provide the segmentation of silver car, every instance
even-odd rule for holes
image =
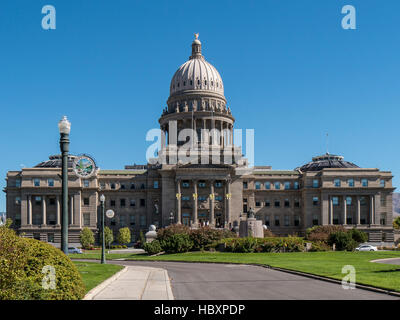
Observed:
[[[354,250],[358,251],[378,251],[377,247],[375,246],[369,245],[363,244],[365,245],[361,245]]]
[[[81,249],[74,247],[69,247],[68,249],[68,253],[77,254],[81,254],[83,253]]]

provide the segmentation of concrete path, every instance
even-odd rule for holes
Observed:
[[[400,258],[388,258],[384,259],[372,260],[371,262],[381,263],[385,264],[400,265]]]
[[[100,285],[88,294],[89,298],[87,296],[86,299],[97,300],[174,300],[167,271],[164,269],[145,266],[127,266],[114,280],[112,279],[105,286]]]
[[[249,299],[260,300],[273,300],[278,299],[289,300],[294,299],[306,300],[310,299],[317,300],[328,300],[332,299],[347,300],[373,300],[400,299],[393,296],[361,289],[344,289],[341,285],[320,280],[256,266],[246,265],[213,264],[201,263],[163,262],[125,261],[109,261],[109,263],[120,264],[130,266],[140,266],[167,269],[171,280],[172,288],[175,299],[179,300],[183,299],[196,300],[202,299],[207,300],[245,300]]]

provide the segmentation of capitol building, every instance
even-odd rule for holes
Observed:
[[[69,157],[69,243],[78,243],[82,227],[89,227],[96,233],[98,229],[100,206],[99,196],[104,193],[106,201],[105,208],[114,210],[115,216],[111,219],[106,218],[106,224],[116,233],[120,227],[129,227],[134,240],[138,238],[140,231],[146,232],[151,223],[161,228],[173,223],[181,223],[195,228],[202,225],[218,228],[236,228],[241,220],[246,219],[250,209],[254,210],[255,217],[260,220],[276,235],[304,235],[307,228],[317,225],[342,225],[349,229],[355,227],[368,233],[370,242],[393,242],[392,209],[392,173],[374,168],[362,168],[338,155],[326,154],[312,157],[310,162],[289,170],[274,170],[269,166],[249,166],[248,160],[243,156],[241,146],[235,145],[234,132],[235,119],[225,97],[223,80],[215,67],[206,61],[202,53],[202,45],[196,34],[189,60],[180,66],[173,76],[170,85],[170,95],[158,121],[162,133],[161,146],[156,158],[144,165],[128,165],[122,170],[98,170],[88,179],[78,178],[72,169],[73,155]],[[53,243],[61,243],[61,155],[55,155],[32,167],[8,172],[6,180],[7,217],[11,218],[15,229],[26,236]],[[183,142],[178,136],[186,130],[196,133]],[[189,161],[181,161],[180,154],[185,156],[190,152]],[[190,140],[190,150],[186,144]]]

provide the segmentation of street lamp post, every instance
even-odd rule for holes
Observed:
[[[170,222],[171,226],[172,225],[174,220],[174,214],[171,210],[170,214],[170,218],[169,216]]]
[[[62,120],[60,120],[58,124],[60,135],[60,147],[62,155],[62,210],[61,233],[61,250],[66,254],[68,254],[68,163],[69,141],[69,136],[71,124],[65,115]]]
[[[101,263],[102,264],[106,264],[105,253],[105,238],[104,227],[105,213],[104,215],[105,207],[105,197],[103,193],[100,197],[101,207],[101,220],[102,244]]]

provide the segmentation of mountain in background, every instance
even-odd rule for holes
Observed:
[[[394,218],[400,216],[400,193],[393,193],[393,214]]]

